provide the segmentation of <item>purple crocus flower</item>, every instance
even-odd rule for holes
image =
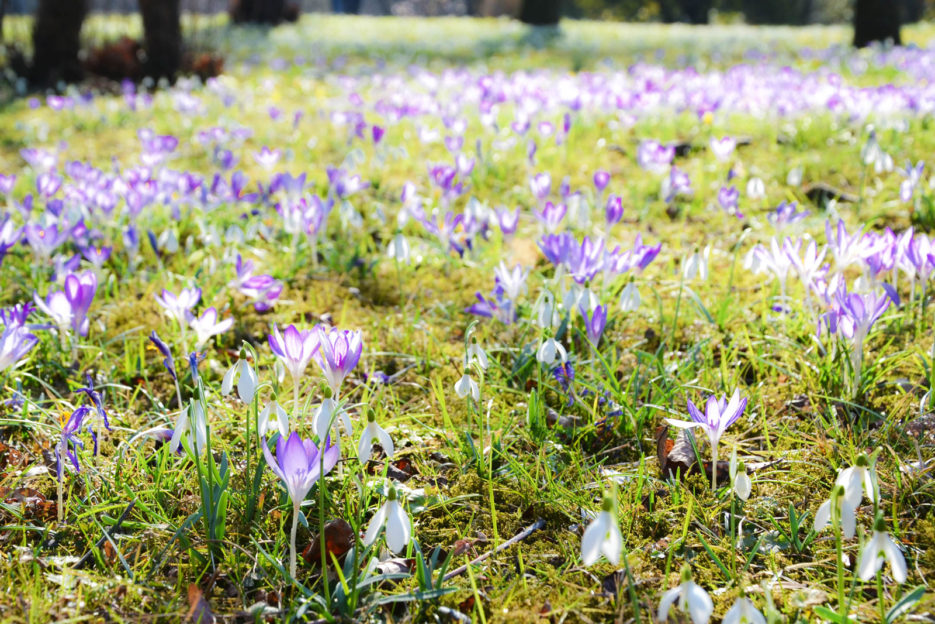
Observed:
[[[5,319],[5,325],[0,335],[0,372],[16,365],[38,342],[38,338],[24,325],[7,323]]]
[[[339,445],[330,443],[330,438],[321,443],[325,450],[320,449],[311,439],[303,439],[293,431],[288,438],[279,437],[276,444],[276,457],[272,456],[265,438],[262,447],[267,464],[276,476],[281,479],[293,504],[293,520],[290,537],[290,573],[294,578],[296,574],[296,532],[300,506],[316,482],[333,469],[340,457]]]
[[[112,246],[99,246],[101,247],[88,246],[82,250],[84,256],[98,271],[109,258],[112,252]]]
[[[22,234],[22,229],[15,226],[10,215],[4,215],[0,220],[0,265],[6,255],[12,247],[16,245],[21,240]]]
[[[593,174],[593,182],[598,194],[602,194],[610,182],[611,175],[608,171],[599,170]]]
[[[738,207],[739,197],[739,191],[734,185],[727,187],[721,187],[717,196],[719,205],[729,215],[735,216],[739,219],[743,219],[743,213],[740,212]]]
[[[83,448],[83,442],[78,438],[78,434],[84,425],[84,420],[92,411],[86,406],[79,406],[70,416],[63,427],[59,443],[56,446],[55,452],[57,463],[57,478],[60,485],[64,477],[64,458],[67,457],[72,463],[76,472],[80,472],[80,466],[74,448],[78,447]],[[92,427],[89,423],[85,428],[87,432],[91,434],[95,447],[95,454],[97,447],[97,439]]]
[[[96,292],[97,284],[97,279],[93,272],[86,271],[79,274],[72,273],[66,276],[63,291],[50,292],[44,301],[35,293],[34,298],[39,309],[52,318],[62,331],[70,329],[82,336],[86,336],[89,329],[89,322],[87,314]]]
[[[175,319],[182,327],[187,326],[193,317],[192,308],[200,301],[202,292],[200,288],[186,288],[181,290],[178,296],[164,288],[161,294],[154,297],[169,317]]]
[[[371,128],[371,135],[374,146],[380,143],[385,133],[385,129],[381,126],[373,125]]]
[[[549,232],[555,232],[566,215],[567,211],[567,205],[563,203],[554,204],[550,201],[546,201],[542,211],[535,211],[534,214],[539,222],[543,224]]]
[[[592,314],[588,314],[587,307],[579,304],[579,310],[584,320],[587,336],[590,342],[596,347],[599,342],[605,328],[607,319],[607,311],[605,306],[600,305],[596,306]]]
[[[46,172],[39,175],[36,180],[36,185],[38,193],[44,197],[49,198],[55,195],[61,187],[63,180],[60,176],[50,172]]]
[[[89,373],[87,374],[86,379],[88,386],[77,388],[76,391],[86,394],[92,402],[99,417],[107,430],[111,430],[108,417],[106,411],[103,406],[103,402],[101,394],[94,387],[93,380]]]
[[[68,231],[64,228],[60,228],[54,224],[48,227],[44,227],[37,224],[26,225],[23,231],[27,242],[36,254],[41,257],[46,258],[50,257],[55,250],[68,239]]]
[[[661,185],[661,196],[666,203],[670,203],[680,196],[690,196],[692,192],[691,180],[687,173],[682,171],[673,165],[670,170],[669,175],[664,178]]]
[[[319,349],[319,334],[316,329],[306,330],[299,330],[293,325],[289,325],[282,334],[274,323],[273,332],[268,336],[268,341],[273,352],[282,362],[292,377],[297,391],[300,381],[309,362]]]
[[[719,441],[726,429],[738,419],[744,412],[747,402],[747,398],[740,399],[739,389],[735,389],[729,401],[725,394],[719,398],[714,395],[709,396],[705,405],[705,414],[701,412],[690,399],[687,401],[688,411],[692,421],[685,421],[667,418],[665,420],[669,425],[684,429],[689,429],[698,427],[702,428],[708,437],[712,451],[712,488],[716,490],[717,480],[717,451]]]
[[[166,343],[160,339],[155,330],[153,330],[150,336],[150,340],[161,353],[164,357],[163,362],[164,366],[176,382],[178,379],[173,356],[170,349]]]
[[[0,174],[0,195],[8,195],[12,193],[14,187],[16,182],[17,176],[12,174],[8,175]]]
[[[340,387],[344,379],[356,366],[362,354],[362,339],[360,331],[340,330],[333,328],[327,331],[319,325],[318,330],[320,348],[315,359],[322,371],[336,399],[339,395]]]
[[[667,171],[675,156],[675,146],[666,146],[654,140],[645,140],[639,146],[637,152],[637,161],[640,167],[654,173],[663,173]]]
[[[623,213],[622,198],[618,195],[610,195],[607,200],[605,208],[605,216],[608,226],[618,223],[622,219]]]
[[[520,215],[520,209],[517,207],[514,211],[510,211],[504,208],[500,209],[497,213],[498,224],[504,237],[510,237],[514,235],[517,229]]]
[[[7,308],[0,309],[0,323],[6,327],[21,326],[25,326],[28,317],[36,307],[30,302],[24,302]]]
[[[541,201],[548,197],[551,189],[551,178],[548,173],[538,173],[530,179],[530,187],[534,197],[538,200]]]
[[[770,223],[778,230],[780,230],[787,226],[794,224],[802,220],[808,216],[810,212],[805,210],[801,211],[797,211],[797,203],[783,201],[771,212],[766,216]]]

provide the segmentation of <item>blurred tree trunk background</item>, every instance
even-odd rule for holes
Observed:
[[[144,47],[146,55],[144,66],[145,74],[157,79],[166,78],[173,81],[181,67],[182,59],[182,38],[180,14],[180,0],[138,0],[144,29]]]
[[[881,42],[889,40],[897,45],[901,45],[900,28],[904,2],[895,2],[891,0],[857,0],[854,12],[854,46],[863,48],[873,42]]]
[[[82,79],[83,73],[79,58],[81,28],[88,11],[88,0],[39,0],[33,28],[33,56],[30,72],[30,82],[39,85],[51,85],[61,81],[72,82]]]

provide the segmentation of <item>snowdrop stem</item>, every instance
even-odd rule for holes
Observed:
[[[294,501],[293,506],[293,515],[290,536],[290,574],[295,580],[297,572],[296,549],[296,541],[298,517],[300,510],[300,505],[301,501]]]
[[[887,624],[887,614],[885,597],[882,574],[882,568],[876,572],[877,592],[878,604],[880,615],[880,620],[881,624]]]
[[[845,604],[844,571],[841,519],[841,500],[843,497],[843,493],[834,492],[832,496],[831,512],[835,543],[836,555],[838,606],[839,612],[842,616],[847,613],[847,608]]]

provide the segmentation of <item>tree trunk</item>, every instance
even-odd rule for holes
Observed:
[[[83,73],[79,59],[81,27],[88,11],[88,0],[39,0],[33,31],[33,56],[30,77],[34,84],[49,85],[61,81],[72,82],[82,79]]]
[[[891,0],[857,0],[854,13],[854,46],[859,47],[864,47],[875,41],[882,42],[890,40],[896,45],[901,45],[900,29],[901,19],[899,5]]]
[[[712,0],[682,0],[681,5],[687,19],[690,24],[708,24],[709,20],[709,13],[712,7]]]
[[[182,39],[180,17],[180,0],[138,0],[144,28],[144,47],[146,55],[144,66],[145,74],[156,79],[163,78],[173,81],[181,67],[182,57]]]
[[[559,23],[561,11],[561,0],[524,0],[520,16],[520,20],[527,24],[538,26],[553,26]]]
[[[237,23],[246,23],[276,25],[282,21],[286,11],[285,0],[236,0],[231,7],[232,20]]]

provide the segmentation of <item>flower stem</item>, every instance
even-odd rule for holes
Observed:
[[[712,491],[716,493],[717,489],[717,472],[718,452],[718,448],[717,444],[713,444],[712,447]]]
[[[880,620],[881,624],[887,624],[887,616],[884,596],[884,589],[882,575],[882,569],[876,573],[878,600],[878,604],[880,612]]]
[[[295,580],[297,571],[296,552],[296,540],[298,516],[300,511],[300,505],[301,501],[294,501],[294,510],[290,535],[290,575]]]

